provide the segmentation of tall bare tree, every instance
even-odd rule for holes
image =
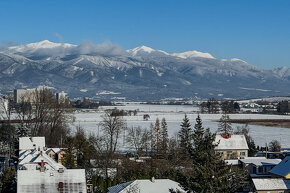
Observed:
[[[130,127],[132,128],[128,128],[127,141],[131,147],[133,147],[138,156],[145,152],[147,153],[149,148],[149,142],[150,140],[149,135],[150,135],[147,129],[143,129],[143,131],[141,127]]]
[[[115,154],[117,150],[119,138],[122,131],[126,129],[126,124],[122,117],[120,116],[112,115],[111,111],[107,111],[102,117],[103,119],[100,125],[102,129],[103,134],[102,136],[98,136],[97,141],[98,145],[97,143],[98,150],[102,152],[103,158],[103,166],[106,172],[106,177],[108,177],[108,168],[113,166],[112,165],[114,164],[113,161]]]
[[[35,90],[35,92],[31,93],[24,94],[21,98],[21,102],[16,106],[17,117],[21,122],[21,127],[29,129],[31,136],[45,136],[47,145],[52,146],[62,146],[62,142],[65,137],[69,131],[68,123],[72,111],[68,102],[60,102],[56,99],[54,94],[48,89],[44,89],[39,90]]]

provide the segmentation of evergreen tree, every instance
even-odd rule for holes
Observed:
[[[161,146],[162,142],[162,137],[160,123],[159,119],[157,118],[155,122],[154,129],[155,145],[155,150],[158,156],[160,153],[161,148],[162,144]]]
[[[215,141],[215,134],[212,134],[209,129],[204,129],[199,115],[196,120],[195,129],[192,136],[193,140],[193,144],[194,148],[191,149],[190,152],[193,168],[191,174],[187,175],[181,174],[180,180],[179,180],[184,189],[189,192],[210,192],[224,192],[228,193],[233,192],[239,187],[241,182],[245,175],[245,173],[241,171],[237,171],[228,167],[226,164],[214,150],[216,146]]]
[[[27,127],[23,126],[21,127],[17,127],[16,130],[16,134],[18,138],[21,137],[28,137],[30,133],[29,134],[29,129]]]
[[[154,132],[154,127],[153,123],[150,123],[150,142],[151,154],[154,154],[155,152],[155,146],[156,142]]]
[[[164,157],[165,157],[168,150],[168,145],[169,141],[168,136],[168,130],[167,123],[164,117],[161,122],[161,127],[162,141],[162,145],[161,149],[162,147],[161,151]]]
[[[1,193],[16,193],[17,191],[16,173],[16,169],[13,167],[7,167],[3,169],[2,174],[0,180],[0,187]]]
[[[220,119],[220,121],[218,127],[218,131],[220,134],[231,135],[233,131],[230,120],[229,115],[225,114],[224,113]]]
[[[186,155],[188,154],[188,149],[191,148],[192,144],[192,139],[191,134],[192,136],[192,130],[191,125],[188,118],[186,114],[181,125],[181,129],[178,134],[179,136],[179,143],[181,154]]]
[[[195,129],[192,136],[194,142],[193,146],[195,147],[193,148],[198,148],[200,147],[196,144],[201,144],[201,140],[203,140],[204,133],[205,131],[203,127],[202,126],[202,121],[199,114],[198,115],[196,119],[196,122],[194,128]]]

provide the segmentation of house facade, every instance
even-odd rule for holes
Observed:
[[[215,152],[221,155],[221,158],[225,160],[229,160],[233,159],[244,158],[248,157],[248,147],[246,139],[244,135],[226,135],[220,134],[222,135],[216,135],[215,142],[213,142],[217,145],[215,148]]]
[[[68,169],[61,164],[56,161],[54,155],[56,154],[50,154],[60,148],[46,148],[44,143],[45,139],[43,138],[19,138],[20,146],[19,161],[17,173],[17,193],[34,193],[38,192],[53,193],[86,193],[87,191],[85,171],[84,169]],[[45,152],[49,149],[55,149],[53,150],[49,150],[49,154]]]

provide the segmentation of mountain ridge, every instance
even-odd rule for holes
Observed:
[[[40,42],[6,48],[0,52],[0,81],[1,92],[5,92],[16,88],[35,87],[42,85],[53,87],[57,90],[65,90],[71,97],[86,96],[101,98],[124,97],[134,100],[149,100],[173,97],[192,98],[229,97],[238,99],[271,96],[287,96],[290,92],[289,84],[290,76],[290,68],[284,67],[271,70],[264,70],[239,59],[217,59],[210,54],[197,51],[189,51],[181,53],[170,53],[160,50],[156,50],[146,46],[141,46],[133,49],[125,50],[118,45],[110,44],[94,45],[90,43],[85,43],[78,45],[63,43],[55,43],[45,40]]]

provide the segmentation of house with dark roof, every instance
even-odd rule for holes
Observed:
[[[277,166],[276,166],[271,170],[268,172],[270,173],[274,176],[272,177],[278,177],[288,180],[290,180],[290,156],[285,157]]]
[[[252,178],[256,178],[271,177],[271,174],[268,172],[272,169],[278,164],[281,162],[281,159],[268,159],[264,157],[248,157],[244,159],[239,159],[240,165],[244,168],[248,170],[250,175]]]

